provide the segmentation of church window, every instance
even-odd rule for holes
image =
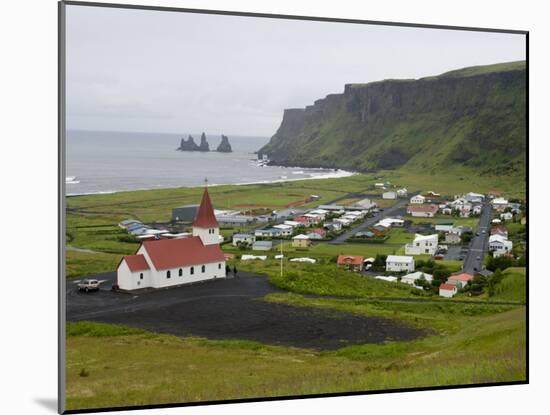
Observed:
[[[218,269],[221,269],[222,265],[220,262],[218,265]]]
[[[183,271],[180,267],[178,274],[180,277],[183,275]]]
[[[169,269],[166,273],[166,277],[167,279],[171,278],[171,273]]]
[[[190,270],[190,274],[193,275],[194,273],[194,267],[191,267]]]
[[[204,273],[205,271],[205,265],[202,265],[201,268],[201,272]]]
[[[140,273],[140,278],[142,281],[143,277],[143,273]]]

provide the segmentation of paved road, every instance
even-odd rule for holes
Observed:
[[[479,236],[478,237],[475,233],[469,246],[469,250],[464,260],[463,271],[472,275],[477,270],[481,270],[482,268],[484,255],[488,250],[488,240],[490,231],[490,225],[492,214],[492,208],[490,203],[484,203],[476,232]]]
[[[395,216],[398,211],[404,206],[408,203],[409,199],[398,199],[396,203],[392,206],[383,210],[383,211],[377,213],[372,217],[368,219],[360,224],[345,232],[335,238],[328,243],[332,244],[343,244],[348,239],[356,233],[366,229],[373,225],[385,217],[390,216]]]

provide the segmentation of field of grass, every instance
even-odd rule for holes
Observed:
[[[82,252],[68,250],[66,253],[66,277],[70,279],[91,275],[103,272],[114,271],[119,263],[122,255],[99,252],[94,253]]]
[[[406,284],[399,284],[378,280],[339,268],[334,264],[316,264],[298,263],[292,264],[292,269],[286,262],[282,278],[280,274],[280,262],[276,260],[267,261],[241,262],[239,270],[266,274],[272,283],[280,288],[296,293],[339,296],[412,298],[424,294]]]
[[[475,230],[479,222],[479,218],[475,217],[469,217],[465,218],[457,217],[452,217],[448,215],[437,215],[433,218],[426,218],[406,216],[406,220],[410,220],[411,222],[416,224],[423,223],[428,223],[432,224],[436,223],[441,220],[452,220],[455,226],[470,226]]]
[[[388,208],[392,206],[396,203],[397,200],[393,199],[384,199],[380,198],[378,199],[372,199],[373,202],[376,203],[379,208],[384,208],[382,209]]]
[[[526,296],[527,292],[526,287],[526,268],[509,268],[504,271],[504,277],[500,283],[495,288],[495,292],[491,299],[492,300],[517,301],[522,303],[526,303]]]
[[[208,188],[214,206],[219,209],[232,209],[245,210],[255,206],[282,209],[288,204],[299,203],[313,193],[321,197],[319,201],[299,205],[303,207],[311,207],[328,202],[352,192],[365,190],[375,179],[366,175],[358,175],[345,178],[320,180],[309,180],[266,184],[246,185],[237,186],[233,185],[215,186]],[[145,222],[166,222],[170,220],[172,208],[182,205],[199,203],[203,191],[202,187],[185,188],[158,189],[72,197],[67,197],[67,208],[72,209],[79,209],[91,213],[119,218],[133,217]]]
[[[524,307],[508,308],[491,306],[397,303],[362,304],[356,301],[305,299],[295,296],[294,305],[339,308],[360,314],[389,316],[434,329],[433,335],[409,342],[394,342],[346,347],[335,351],[325,352],[266,345],[245,341],[213,341],[197,338],[184,338],[95,323],[69,323],[67,343],[67,405],[69,409],[204,401],[211,400],[311,394],[495,382],[523,381],[526,376],[525,333],[525,311]],[[280,297],[268,301],[283,301]]]
[[[519,175],[505,175],[497,176],[493,175],[489,176],[474,175],[468,169],[455,166],[445,169],[439,169],[433,172],[417,169],[402,169],[391,171],[382,171],[377,174],[381,181],[390,181],[406,187],[411,190],[429,191],[430,190],[440,193],[444,196],[452,196],[456,194],[463,194],[471,191],[475,192],[484,193],[494,190],[502,192],[503,197],[511,198],[515,197],[523,199],[526,197],[526,185],[525,176]]]
[[[389,233],[389,238],[384,242],[387,244],[400,244],[404,245],[413,241],[414,237],[414,233],[409,232],[405,229],[399,228],[392,228]]]

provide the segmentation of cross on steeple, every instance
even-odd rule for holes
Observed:
[[[204,180],[205,183],[205,187],[209,186],[208,185],[208,180],[206,176]]]

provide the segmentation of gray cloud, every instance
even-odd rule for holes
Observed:
[[[239,135],[272,135],[279,125],[284,108],[306,106],[330,93],[341,92],[345,83],[373,81],[390,78],[415,78],[432,75],[466,66],[525,59],[524,36],[518,35],[319,22],[283,20],[75,6],[67,6],[67,122],[69,128],[130,131],[171,132],[203,131]]]

